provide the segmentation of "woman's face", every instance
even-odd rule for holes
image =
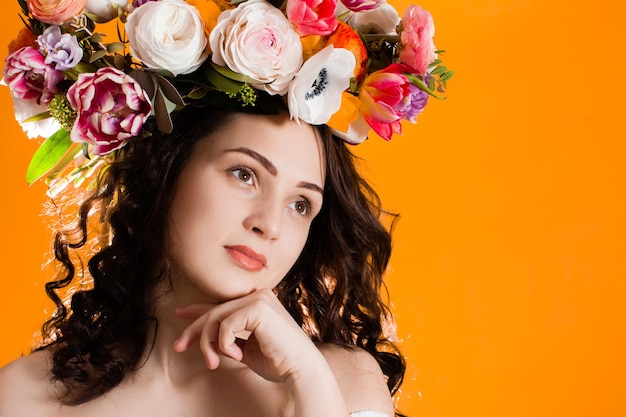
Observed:
[[[322,145],[315,128],[303,123],[299,126],[285,115],[271,116],[237,114],[223,129],[198,143],[178,180],[171,208],[169,230],[170,247],[175,266],[172,278],[175,291],[190,302],[210,301],[219,302],[240,297],[259,289],[274,288],[294,264],[304,247],[312,220],[320,210],[322,203],[325,171]]]

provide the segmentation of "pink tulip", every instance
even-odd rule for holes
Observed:
[[[3,80],[9,87],[14,97],[19,99],[28,100],[36,100],[37,104],[48,104],[54,95],[61,91],[56,85],[65,78],[63,73],[55,69],[53,65],[45,63],[45,57],[36,49],[30,46],[22,48],[10,55],[6,59],[6,65],[3,71]]]
[[[341,1],[345,7],[354,12],[358,12],[370,10],[373,10],[384,4],[387,0],[341,0]]]
[[[77,113],[77,118],[71,132],[71,140],[80,143],[89,143],[93,145],[92,153],[96,155],[104,155],[124,146],[127,140],[140,134],[142,128],[152,109],[149,97],[136,81],[126,74],[114,68],[108,67],[99,70],[94,73],[86,73],[80,74],[76,83],[71,86],[67,94],[68,99],[72,107]]]
[[[429,64],[435,60],[435,47],[433,39],[434,35],[434,24],[433,19],[430,13],[422,8],[411,4],[406,10],[401,21],[401,25],[402,29],[400,33],[399,56],[402,63],[411,67],[419,74],[425,74]]]
[[[401,121],[404,116],[401,109],[405,107],[405,103],[412,93],[409,81],[406,76],[402,74],[403,67],[399,65],[393,65],[382,70],[377,71],[369,75],[365,80],[362,86],[359,96],[361,104],[361,112],[364,118],[374,131],[385,140],[390,140],[393,134],[402,134],[402,130]]]
[[[288,0],[286,8],[287,16],[290,22],[295,25],[297,31],[301,36],[316,35],[328,35],[334,32],[338,23],[335,13],[337,0]]]

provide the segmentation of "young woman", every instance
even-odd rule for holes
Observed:
[[[392,340],[392,317],[380,295],[391,250],[390,232],[381,224],[382,209],[377,195],[359,174],[346,144],[363,142],[371,129],[387,140],[401,131],[401,120],[415,121],[430,96],[439,96],[451,74],[436,59],[431,15],[411,5],[402,18],[385,2],[357,0],[322,0],[318,6],[304,0],[227,2],[208,0],[45,0],[20,0],[25,28],[11,45],[2,76],[14,99],[16,117],[30,136],[46,136],[26,176],[30,182],[47,176],[61,221],[53,246],[59,274],[45,287],[57,310],[42,328],[42,340],[33,353],[0,369],[0,417],[31,416],[217,416],[369,417],[395,414],[393,396],[399,389],[406,365]],[[121,42],[105,44],[94,23],[117,19]],[[66,183],[81,184],[86,193],[64,200],[74,189]]]
[[[96,192],[82,204],[77,230],[60,231],[55,243],[56,256],[65,266],[63,277],[48,286],[49,292],[69,285],[83,274],[75,270],[73,250],[89,245],[89,219],[106,219],[102,229],[112,236],[87,263],[94,287],[75,292],[68,312],[57,299],[60,312],[45,325],[46,343],[36,352],[10,364],[0,371],[0,416],[36,415],[47,416],[138,416],[345,415],[354,411],[371,410],[390,415],[395,412],[390,394],[397,390],[403,374],[403,360],[383,331],[389,314],[378,294],[390,251],[390,236],[379,222],[380,208],[376,196],[356,171],[351,154],[341,140],[331,136],[327,128],[292,122],[287,114],[259,115],[225,112],[217,109],[189,107],[174,114],[175,133],[130,142],[104,172]]]

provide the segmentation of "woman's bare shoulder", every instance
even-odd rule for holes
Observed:
[[[349,349],[330,344],[324,344],[319,346],[321,352],[325,357],[332,369],[338,382],[348,409],[352,412],[366,410],[371,410],[387,414],[389,416],[393,416],[395,411],[392,399],[386,383],[386,378],[374,357],[364,350],[359,348]]]
[[[54,410],[58,408],[58,403],[53,394],[53,386],[50,375],[50,359],[48,353],[44,351],[40,351],[22,357],[11,362],[0,369],[0,417],[42,415],[54,415]]]

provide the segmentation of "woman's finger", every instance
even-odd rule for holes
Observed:
[[[178,339],[174,343],[176,350],[181,352],[186,350],[200,337],[203,332],[203,328],[205,324],[205,319],[204,315],[197,318],[183,330]]]
[[[208,304],[193,304],[183,307],[179,307],[175,309],[175,314],[179,319],[188,320],[194,320],[206,313],[214,307],[214,305]]]

